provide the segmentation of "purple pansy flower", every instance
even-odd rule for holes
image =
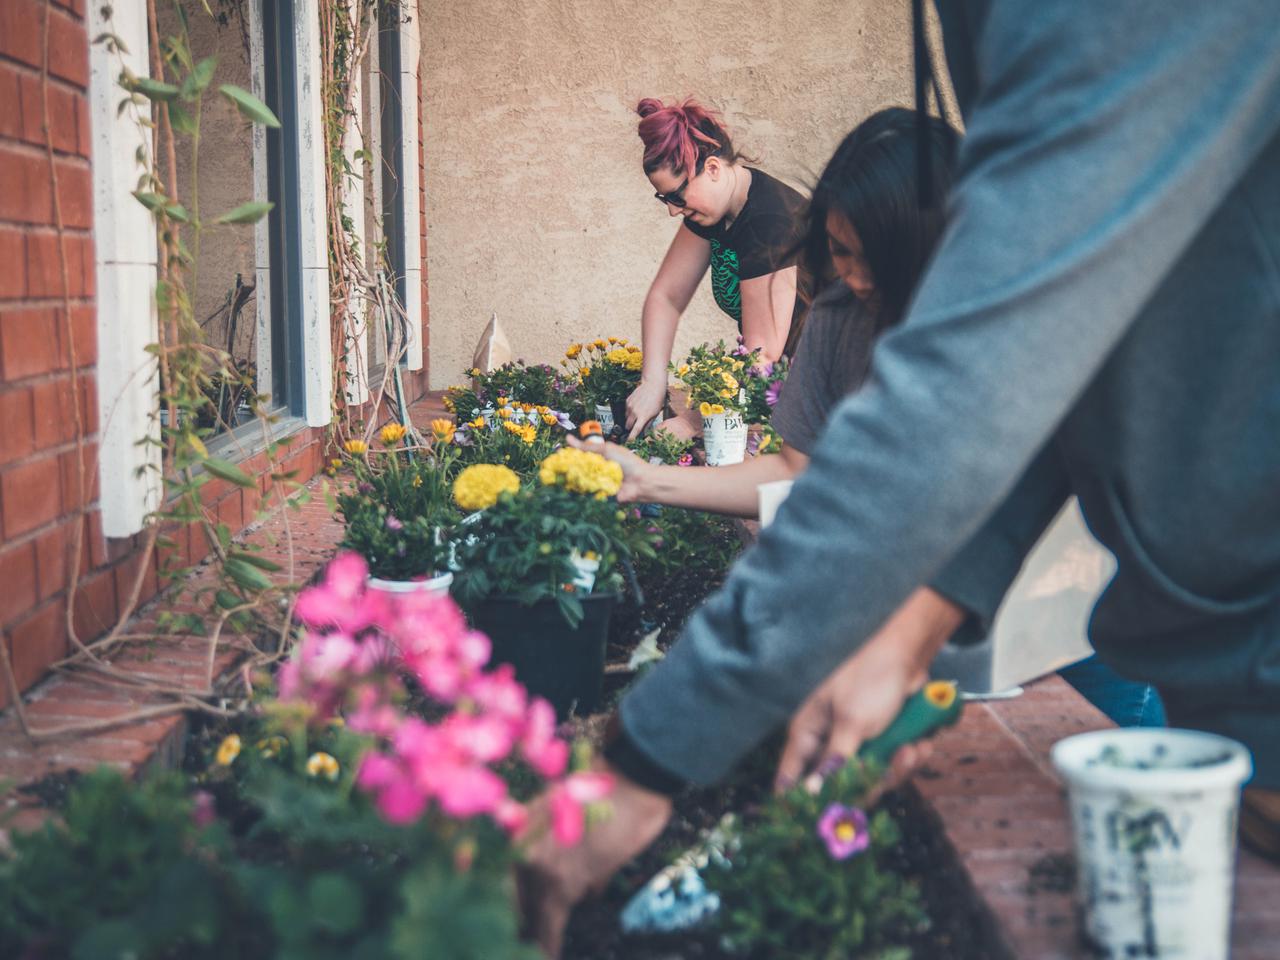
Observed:
[[[836,860],[844,860],[867,849],[870,843],[870,838],[867,829],[867,817],[861,809],[833,802],[824,812],[818,821],[817,833],[824,842],[831,857]]]

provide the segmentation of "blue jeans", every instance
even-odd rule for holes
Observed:
[[[1059,671],[1059,675],[1120,727],[1164,727],[1167,721],[1163,704],[1157,691],[1149,684],[1124,679],[1095,655]]]

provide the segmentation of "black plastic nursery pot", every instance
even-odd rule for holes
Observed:
[[[585,715],[597,710],[601,701],[607,641],[611,617],[618,598],[615,594],[595,594],[581,598],[585,616],[576,629],[568,625],[554,600],[546,598],[528,606],[511,597],[490,597],[469,612],[474,627],[488,635],[492,643],[491,664],[509,663],[514,667],[517,679],[533,694],[548,699],[560,720],[566,719],[570,714]]]

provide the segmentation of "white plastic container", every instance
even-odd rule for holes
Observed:
[[[791,491],[794,480],[778,480],[757,485],[759,508],[758,514],[760,527],[764,528],[772,523],[778,510]]]
[[[612,432],[616,424],[614,418],[611,406],[596,404],[594,408],[597,420],[600,424],[605,436],[609,436]]]
[[[600,565],[599,559],[588,558],[575,549],[570,556],[570,561],[576,571],[572,584],[583,593],[592,593]]]
[[[1252,762],[1246,747],[1227,738],[1187,729],[1108,729],[1071,737],[1056,744],[1051,753],[1054,765],[1067,783],[1078,868],[1078,888],[1085,938],[1097,955],[1110,958],[1149,957],[1183,960],[1224,960],[1228,957],[1240,788],[1252,773]]]
[[[367,580],[368,588],[389,595],[404,595],[418,593],[434,593],[447,595],[455,575],[447,570],[445,573],[429,578],[405,581],[383,579],[371,576]]]
[[[747,438],[747,428],[740,413],[733,411],[702,416],[703,438],[707,464],[712,466],[729,465],[744,462]]]

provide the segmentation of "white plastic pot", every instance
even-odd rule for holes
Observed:
[[[433,593],[447,595],[454,578],[454,573],[447,571],[434,577],[405,581],[384,579],[368,576],[367,585],[369,589],[386,594],[400,596],[418,593]]]
[[[612,432],[615,426],[615,422],[612,409],[609,405],[596,404],[594,408],[597,421],[599,422],[605,436],[609,436]]]
[[[726,413],[706,415],[702,416],[703,428],[703,438],[707,464],[712,466],[729,465],[744,462],[747,439],[747,429],[740,413],[732,411]]]
[[[1098,956],[1177,958],[1181,960],[1224,960],[1228,957],[1238,809],[1241,788],[1252,772],[1248,749],[1231,739],[1195,731],[1172,729],[1112,729],[1070,737],[1056,744],[1051,754],[1054,765],[1067,783],[1078,867],[1078,890],[1086,941]]]
[[[575,576],[571,582],[581,593],[590,593],[593,589],[600,566],[600,560],[584,557],[579,551],[573,550],[570,556],[570,561],[575,570]]]

